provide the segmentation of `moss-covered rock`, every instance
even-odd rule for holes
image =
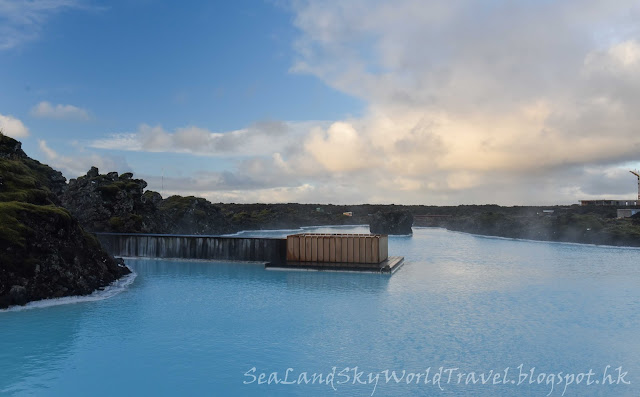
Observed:
[[[205,199],[192,196],[172,196],[158,203],[159,214],[165,223],[163,226],[165,232],[183,234],[221,234],[231,232],[235,230],[218,207],[214,205]]]
[[[101,247],[94,235],[86,233],[68,211],[58,205],[58,195],[63,193],[65,180],[60,173],[26,156],[19,142],[0,133],[0,308],[40,299],[89,294],[98,288],[104,287],[116,279],[130,272],[127,267],[111,258]]]
[[[100,174],[96,167],[92,167],[84,176],[70,180],[67,188],[61,198],[62,203],[84,227],[91,231],[122,232],[157,232],[161,223],[157,215],[157,203],[144,190],[148,184],[143,179],[133,179],[133,174],[127,173],[120,175],[115,172]]]
[[[205,199],[192,196],[172,196],[164,200],[159,193],[152,191],[145,191],[147,184],[143,179],[134,179],[132,173],[119,174],[112,172],[102,175],[96,167],[92,167],[84,176],[70,180],[68,187],[61,197],[62,204],[74,215],[87,230],[98,232],[156,233],[187,234],[221,234],[236,231],[219,208]]]
[[[0,133],[0,201],[18,201],[39,204],[59,204],[58,196],[66,189],[66,180],[60,172],[54,170],[50,167],[28,157],[21,149],[21,143]]]
[[[377,212],[370,217],[369,225],[371,233],[379,234],[408,235],[412,234],[413,216],[409,211],[395,211],[385,212]]]

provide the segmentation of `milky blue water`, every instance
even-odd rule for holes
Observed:
[[[413,237],[390,238],[390,254],[406,256],[406,265],[393,275],[316,272],[268,271],[254,264],[156,260],[127,260],[138,276],[122,293],[106,299],[27,310],[0,313],[0,394],[51,396],[156,396],[199,395],[386,396],[390,395],[561,396],[639,396],[640,388],[640,250],[485,238],[437,229],[415,229]],[[508,378],[467,384],[465,374],[458,383],[458,373],[503,374],[507,367]],[[289,367],[288,384],[258,384],[258,374],[276,372],[281,381]],[[560,383],[563,375],[586,373],[592,368],[594,374],[577,385]],[[387,369],[405,377],[399,382],[386,382],[382,372],[376,385],[366,379]],[[329,375],[336,368],[332,381],[311,383],[313,373]],[[527,379],[519,384],[521,363],[523,374],[534,368],[534,385]],[[609,365],[610,379],[615,385],[602,385],[603,371]],[[298,384],[303,372],[307,373],[310,384]],[[444,371],[439,383],[432,378],[442,366]],[[367,232],[363,228],[353,227],[340,232]],[[616,368],[628,373],[620,381]],[[363,372],[358,381],[353,385],[355,372]],[[423,382],[429,367],[428,384]]]

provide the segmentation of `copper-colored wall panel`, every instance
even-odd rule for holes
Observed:
[[[336,241],[340,239],[333,236],[329,238],[329,262],[335,263],[336,261]]]
[[[312,261],[312,239],[309,235],[304,237],[305,245],[305,261]]]
[[[304,236],[300,236],[299,241],[299,255],[300,261],[306,261],[306,237]]]
[[[323,240],[323,246],[324,258],[324,262],[329,262],[330,260],[330,243],[331,237],[324,237]]]
[[[348,255],[347,244],[348,238],[343,236],[342,238],[341,236],[342,246],[342,250],[341,259],[340,261],[344,263],[348,262]]]
[[[323,262],[324,260],[324,237],[322,236],[318,236],[317,239],[317,261],[319,262]]]
[[[372,255],[371,259],[372,263],[379,263],[382,261],[378,258],[380,258],[379,245],[380,244],[379,240],[379,236],[373,236],[371,240],[371,255]]]
[[[388,259],[388,236],[383,234],[380,238],[380,249],[381,255],[380,260],[383,261],[387,259]]]
[[[372,237],[365,237],[365,263],[372,263]]]
[[[295,248],[294,250],[296,240],[299,240],[299,237],[295,235],[290,235],[292,236],[287,236],[287,260],[294,261],[298,260],[295,254]]]
[[[353,263],[358,263],[359,261],[360,252],[359,249],[359,238],[358,236],[354,236],[353,241]]]
[[[311,261],[318,261],[318,237],[314,236],[313,236],[311,238],[311,248],[312,250]]]
[[[299,236],[295,236],[295,237],[292,242],[293,246],[293,256],[295,261],[300,261],[300,242],[301,238]]]
[[[347,258],[347,263],[353,263],[355,262],[354,255],[354,238],[352,237],[347,237],[347,254],[348,260]]]

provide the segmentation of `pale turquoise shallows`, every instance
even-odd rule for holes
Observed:
[[[406,256],[406,265],[393,276],[373,274],[266,271],[259,265],[158,260],[127,260],[138,276],[123,292],[107,299],[10,312],[0,312],[0,394],[48,396],[162,396],[209,395],[386,396],[417,395],[522,396],[561,396],[567,373],[575,376],[593,369],[592,384],[568,384],[564,396],[640,396],[640,250],[485,238],[435,229],[414,229],[414,237],[390,238],[390,254]],[[281,380],[288,368],[292,368],[287,379],[295,384],[258,384],[255,375],[276,372]],[[368,383],[368,374],[386,370],[407,371],[401,382],[386,382],[384,372],[375,383]],[[469,371],[488,374],[498,372],[498,381],[466,383]],[[333,382],[311,384],[313,372],[329,375],[336,366]],[[534,385],[527,379],[519,385],[519,364],[528,375],[534,366]],[[602,385],[603,371],[609,365],[610,380],[618,385]],[[342,232],[367,232],[363,227],[333,229]],[[297,384],[302,371],[308,373],[310,384]],[[445,371],[438,385],[432,381],[440,366]],[[356,365],[365,384],[353,383]],[[628,373],[619,380],[616,368]],[[430,367],[428,383],[424,385],[425,371]],[[257,234],[285,235],[286,231]]]

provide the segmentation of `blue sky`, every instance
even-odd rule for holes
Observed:
[[[13,115],[27,124],[33,137],[24,140],[24,148],[38,158],[38,142],[34,138],[45,139],[49,146],[63,155],[72,154],[75,148],[67,144],[72,140],[84,141],[107,134],[135,130],[140,123],[159,124],[170,129],[186,125],[205,126],[213,131],[225,131],[239,129],[259,120],[291,120],[334,119],[361,112],[361,102],[331,88],[314,77],[289,72],[293,57],[292,43],[297,30],[291,24],[292,15],[286,9],[267,2],[253,1],[218,2],[192,1],[177,6],[168,2],[138,1],[111,2],[77,3],[79,7],[61,7],[51,12],[36,30],[37,38],[28,40],[1,52],[0,84],[5,94],[0,97],[1,113]],[[90,119],[83,122],[34,117],[30,112],[41,101],[57,104],[70,104],[88,111]],[[157,163],[158,159],[128,156],[126,161],[136,169],[147,163]],[[194,163],[190,156],[177,156],[185,158],[171,160]]]
[[[164,194],[194,194],[214,201],[459,204],[464,203],[533,204],[572,203],[582,198],[633,197],[638,193],[627,168],[637,168],[640,149],[637,108],[640,103],[640,34],[638,5],[631,1],[585,1],[496,3],[488,8],[477,2],[371,1],[258,1],[208,2],[54,0],[0,0],[0,128],[21,140],[29,155],[61,170],[69,179],[85,173],[92,164],[104,171],[132,171]]]
[[[63,8],[48,18],[37,38],[2,52],[2,84],[12,95],[2,97],[0,104],[7,111],[27,117],[25,110],[42,100],[57,103],[74,103],[83,108],[92,109],[98,128],[118,129],[129,128],[144,120],[148,123],[162,123],[168,126],[191,124],[208,125],[217,130],[230,130],[260,119],[332,119],[361,109],[357,101],[328,87],[313,77],[289,72],[293,57],[292,45],[296,31],[291,22],[292,16],[283,8],[257,1],[212,2],[206,1],[191,1],[179,7],[163,3],[140,1],[96,3],[92,9]],[[82,138],[82,132],[70,132],[72,138]]]

